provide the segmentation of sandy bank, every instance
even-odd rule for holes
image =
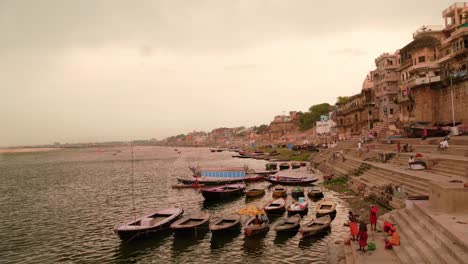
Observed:
[[[0,154],[3,153],[24,153],[37,152],[54,151],[63,149],[61,148],[0,148]]]

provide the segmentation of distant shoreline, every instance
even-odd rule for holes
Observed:
[[[22,153],[39,152],[54,151],[58,150],[62,150],[62,148],[39,148],[35,147],[37,148],[0,148],[0,154],[5,153]]]

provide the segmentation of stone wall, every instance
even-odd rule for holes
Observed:
[[[414,111],[415,121],[440,122],[452,122],[452,114],[450,90],[450,86],[439,88],[432,88],[429,86],[415,88],[412,92],[415,103]],[[458,122],[463,122],[464,124],[468,124],[468,82],[464,82],[453,84],[454,95],[455,119]]]

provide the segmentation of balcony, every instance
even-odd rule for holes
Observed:
[[[462,48],[445,56],[441,58],[436,62],[439,63],[439,64],[447,61],[455,57],[464,53],[468,50],[467,48]]]
[[[455,39],[462,36],[468,35],[468,23],[466,23],[461,25],[460,25],[457,30],[454,31],[450,36],[450,37],[441,41],[441,45],[442,47],[446,47],[448,45]]]
[[[410,72],[419,71],[417,70],[424,69],[432,69],[439,68],[438,62],[434,60],[430,60],[425,62],[414,64],[416,65],[411,66],[408,70]]]
[[[430,33],[436,31],[441,31],[445,28],[441,25],[429,25],[427,26],[423,26],[416,30],[413,34],[413,39],[417,38],[417,37],[426,33]]]
[[[408,83],[408,88],[410,88],[425,84],[433,83],[442,81],[441,80],[441,76],[433,76],[429,77],[423,77],[411,79]]]
[[[451,76],[453,78],[457,78],[466,77],[468,74],[467,70],[462,70],[464,71],[457,71],[452,73]]]

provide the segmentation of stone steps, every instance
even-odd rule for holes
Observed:
[[[373,167],[372,172],[387,178],[394,179],[400,181],[405,181],[401,183],[406,183],[415,184],[421,186],[425,188],[428,188],[430,184],[428,180],[425,180],[420,178],[405,174],[397,172],[385,170],[385,169],[378,168],[374,168]]]
[[[457,166],[443,166],[437,165],[430,168],[430,171],[435,173],[440,174],[447,176],[454,176],[467,177],[468,175],[468,169],[461,167],[461,168]]]
[[[393,249],[398,257],[404,263],[426,263],[424,259],[418,254],[415,246],[411,243],[409,243],[411,237],[408,233],[404,232],[402,227],[400,231],[400,223],[393,218],[394,213],[391,212],[381,217],[382,219],[397,225],[396,226],[397,230],[400,235],[400,246],[394,246]]]
[[[412,211],[408,209],[404,209],[398,211],[399,220],[402,220],[405,224],[404,228],[410,229],[415,235],[413,240],[418,242],[422,242],[420,246],[424,249],[420,253],[426,256],[430,260],[429,263],[443,263],[447,264],[458,263],[458,261],[443,247],[434,240],[434,236],[431,234],[435,231],[427,232],[422,228],[423,223],[421,226],[409,211]],[[434,253],[429,255],[428,256],[427,252]]]
[[[459,240],[449,236],[450,232],[449,232],[439,224],[435,222],[432,218],[425,213],[417,206],[413,206],[413,209],[406,211],[411,219],[422,229],[422,232],[430,236],[438,245],[454,259],[454,263],[464,263],[464,261],[468,260],[468,247],[467,247],[455,241]]]
[[[394,252],[400,263],[404,263],[404,264],[408,263],[412,263],[412,260],[410,256],[407,251],[410,250],[412,250],[412,246],[408,247],[395,246],[392,250]],[[390,220],[385,217],[387,215],[383,215],[378,221],[378,225],[380,228],[380,230],[383,230],[383,224],[384,220],[391,222]],[[400,240],[401,238],[401,233],[400,235]]]
[[[412,178],[406,177],[408,178],[399,177],[394,175],[390,175],[386,173],[385,173],[378,170],[372,169],[367,171],[366,170],[365,174],[372,175],[372,174],[380,178],[382,178],[389,182],[396,183],[400,185],[404,185],[402,186],[411,193],[415,193],[419,194],[428,195],[429,193],[429,184],[425,182],[411,179]]]

